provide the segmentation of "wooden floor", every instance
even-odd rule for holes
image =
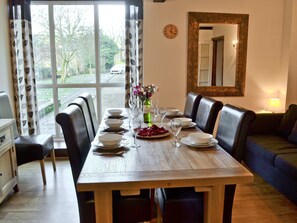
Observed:
[[[0,205],[0,223],[78,223],[78,212],[75,194],[70,167],[68,160],[57,160],[57,172],[54,173],[50,162],[46,162],[47,185],[43,187],[39,164],[38,162],[29,163],[19,167],[19,188],[20,190],[17,194],[12,192],[8,198]],[[237,187],[234,204],[233,219],[233,223],[249,223],[253,222],[258,223],[297,223],[297,206],[294,205],[259,177],[255,175],[255,181],[249,185],[240,185]]]

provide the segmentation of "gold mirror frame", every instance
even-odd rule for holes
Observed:
[[[187,72],[187,92],[196,92],[202,94],[206,96],[244,96],[246,73],[247,42],[248,36],[248,25],[249,15],[245,14],[214,13],[192,12],[188,12],[188,49]],[[238,26],[237,33],[238,31],[238,43],[236,55],[236,61],[235,86],[197,86],[198,80],[198,61],[199,25],[200,23],[231,24],[237,24]]]

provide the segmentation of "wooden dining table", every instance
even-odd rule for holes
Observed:
[[[94,146],[91,148],[79,177],[76,186],[78,191],[93,191],[95,199],[96,222],[101,223],[112,223],[112,190],[120,190],[122,195],[136,195],[140,193],[140,189],[161,188],[190,187],[194,187],[197,192],[205,192],[204,199],[205,199],[204,212],[205,217],[204,222],[213,223],[221,223],[223,217],[224,191],[225,185],[232,184],[245,184],[253,181],[253,174],[237,161],[218,145],[206,148],[194,148],[184,145],[178,148],[173,146],[174,137],[170,135],[163,138],[145,139],[136,138],[140,148],[130,148],[130,150],[119,156],[110,156],[98,155],[93,152]],[[197,127],[181,130],[179,137],[186,137],[190,132],[200,131]],[[129,143],[133,144],[133,136],[128,130],[122,135]],[[104,134],[103,130],[105,125],[103,120],[98,131],[97,135]],[[124,119],[124,127],[128,129],[129,118]],[[123,108],[124,112],[124,116],[128,117],[127,110]]]

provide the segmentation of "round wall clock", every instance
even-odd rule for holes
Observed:
[[[163,30],[163,33],[166,38],[171,39],[172,39],[176,37],[178,33],[178,29],[177,26],[176,26],[172,24],[169,24],[165,26]]]

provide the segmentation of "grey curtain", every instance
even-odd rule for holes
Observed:
[[[39,132],[38,127],[38,113],[36,93],[36,87],[34,65],[34,60],[32,44],[32,32],[31,25],[30,4],[30,0],[9,0],[10,31],[11,56],[12,66],[12,74],[14,93],[14,99],[16,115],[16,121],[18,130],[21,135],[36,134]]]
[[[140,83],[143,84],[143,2],[141,1],[131,0],[126,2],[126,22],[125,20],[126,36],[125,44],[126,46],[126,62],[125,97],[125,106],[128,107],[128,102],[130,95],[132,91],[132,87]]]

